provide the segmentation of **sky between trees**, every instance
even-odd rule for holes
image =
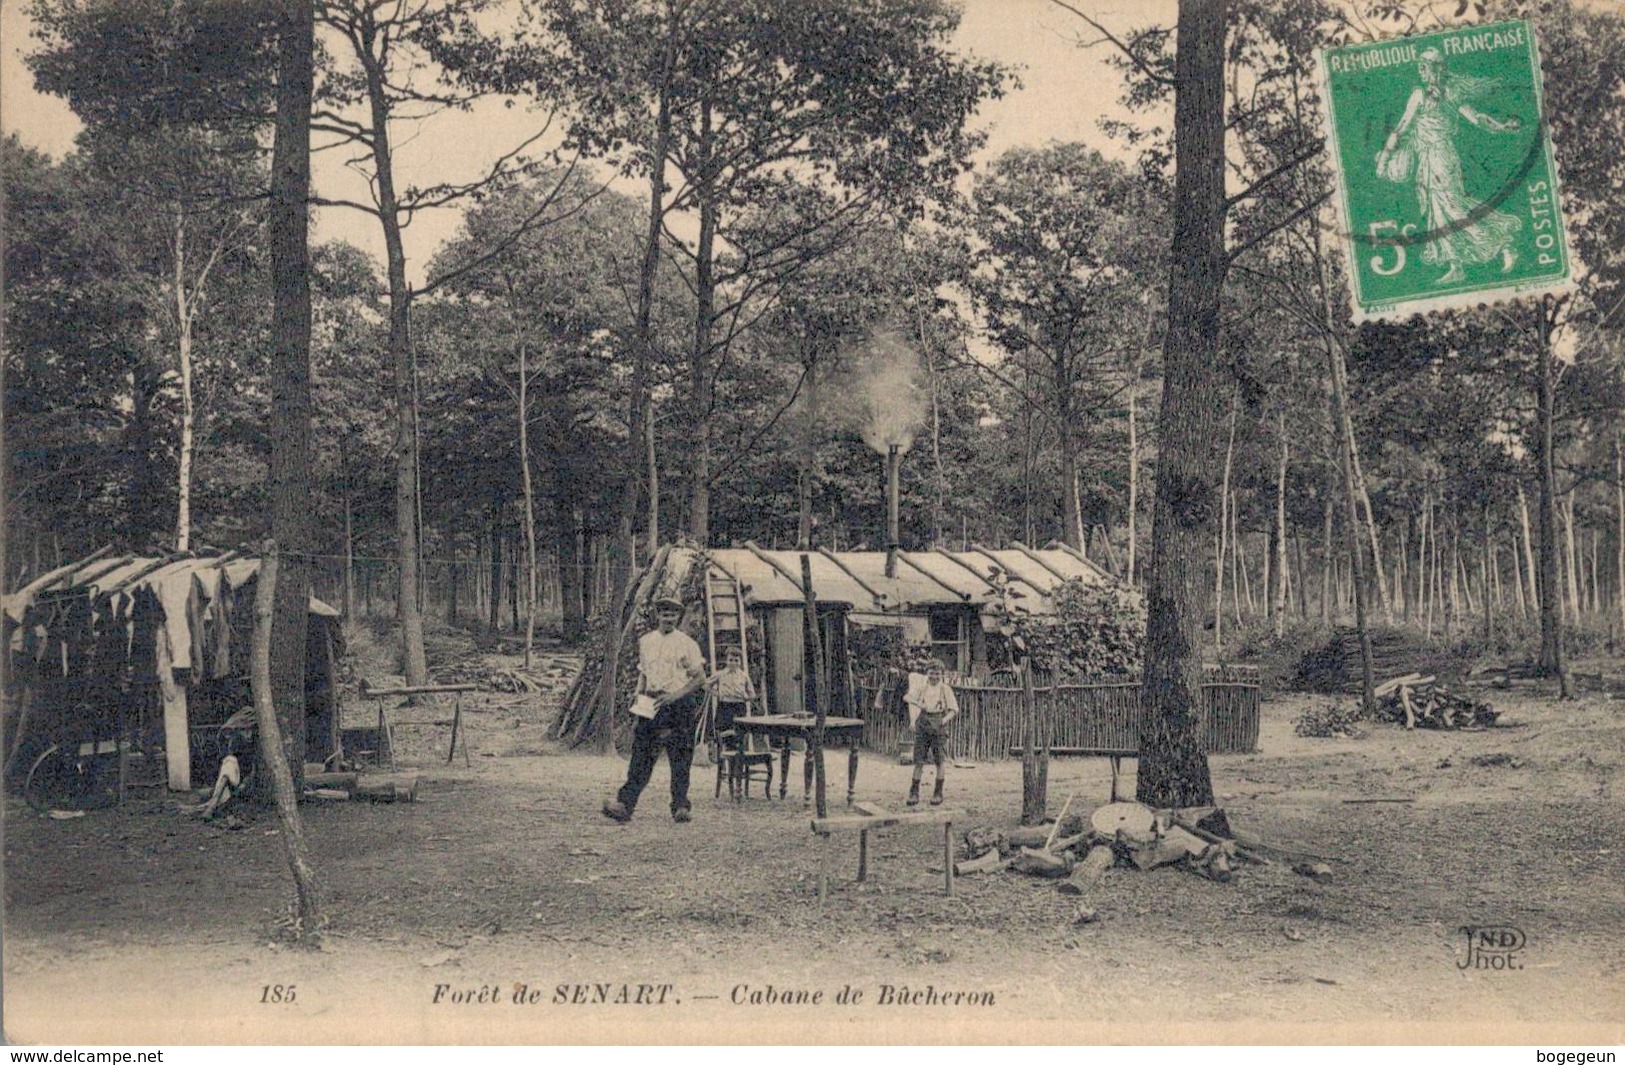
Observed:
[[[1119,103],[1123,75],[1109,65],[1111,46],[1078,47],[1081,24],[1074,16],[1045,0],[963,0],[964,16],[955,39],[955,49],[1017,67],[1021,84],[1004,98],[984,104],[972,125],[987,131],[989,139],[976,160],[985,164],[1014,146],[1040,146],[1051,141],[1087,143],[1109,157],[1128,158],[1122,144],[1100,131],[1099,119],[1129,117]],[[534,132],[537,114],[493,99],[480,102],[471,114],[450,111],[420,123],[416,136],[400,146],[397,159],[401,185],[471,179],[489,167],[496,157]],[[59,158],[70,150],[81,125],[64,100],[37,93],[23,59],[34,47],[23,0],[5,0],[0,11],[0,130],[18,133],[24,143]],[[430,257],[458,230],[458,210],[427,211],[404,233],[410,279],[421,284]],[[382,260],[383,248],[375,221],[351,211],[328,209],[314,212],[312,241],[346,240]],[[1115,32],[1152,23],[1173,24],[1176,4],[1171,0],[1109,0],[1089,5],[1090,14]],[[327,152],[313,157],[313,184],[317,194],[333,198],[365,198],[365,183],[344,165],[342,152]],[[622,190],[636,195],[636,182],[627,182]]]

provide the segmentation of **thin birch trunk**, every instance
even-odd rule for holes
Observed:
[[[1532,608],[1538,611],[1540,599],[1538,583],[1538,569],[1535,558],[1535,551],[1527,496],[1520,480],[1517,487],[1524,559],[1523,571],[1526,576],[1527,599]]]
[[[190,513],[195,421],[192,350],[194,309],[191,303],[186,274],[186,227],[184,213],[177,210],[174,223],[172,265],[177,335],[177,359],[181,390],[181,416],[178,464],[178,498],[175,541],[177,552],[190,550]]]

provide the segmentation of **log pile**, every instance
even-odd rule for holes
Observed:
[[[1001,832],[983,827],[966,832],[962,839],[964,857],[954,865],[957,876],[1004,870],[1042,878],[1066,880],[1075,894],[1095,887],[1107,869],[1115,865],[1145,871],[1172,864],[1221,883],[1231,880],[1233,862],[1240,860],[1267,863],[1248,848],[1212,829],[1225,823],[1187,818],[1170,811],[1160,815],[1136,803],[1116,803],[1102,808],[1088,821],[1063,818],[1050,824]]]
[[[1365,718],[1363,709],[1358,702],[1351,703],[1335,702],[1311,705],[1301,713],[1294,729],[1297,735],[1307,737],[1359,739],[1366,733],[1361,723]]]
[[[1377,715],[1380,720],[1402,724],[1408,729],[1421,728],[1448,730],[1476,730],[1494,727],[1499,714],[1492,706],[1454,693],[1432,676],[1410,673],[1392,679],[1378,686],[1375,691],[1378,698]]]
[[[1360,694],[1362,682],[1361,650],[1357,629],[1338,629],[1325,644],[1307,651],[1300,660],[1291,685],[1296,690],[1335,694]],[[1436,673],[1448,670],[1451,664],[1449,657],[1431,650],[1413,634],[1401,629],[1374,629],[1370,632],[1374,675],[1379,678],[1396,676],[1418,668]]]

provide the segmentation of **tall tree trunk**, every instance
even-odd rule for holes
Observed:
[[[628,398],[628,424],[627,451],[616,535],[608,561],[610,586],[601,652],[603,667],[592,735],[595,748],[606,752],[612,744],[613,717],[616,709],[622,630],[618,609],[628,593],[635,549],[635,526],[641,481],[638,472],[644,449],[644,417],[650,367],[654,358],[652,307],[662,239],[666,164],[671,134],[669,86],[675,62],[674,39],[680,12],[673,8],[669,20],[663,76],[650,155],[649,212],[640,268],[634,332],[631,392]]]
[[[1128,390],[1127,432],[1128,436],[1127,533],[1126,558],[1126,579],[1130,587],[1134,585],[1136,576],[1138,531],[1137,520],[1139,505],[1139,449],[1137,419],[1137,395],[1139,379],[1139,369],[1137,361],[1133,369],[1133,379]]]
[[[1156,476],[1152,547],[1147,584],[1147,641],[1142,691],[1143,721],[1136,791],[1138,800],[1158,809],[1212,805],[1211,777],[1200,733],[1202,664],[1199,641],[1207,604],[1203,602],[1207,547],[1213,534],[1217,485],[1213,481],[1220,427],[1211,398],[1219,389],[1220,295],[1225,276],[1224,87],[1226,0],[1179,0],[1175,117],[1176,182],[1162,405],[1158,422],[1163,436]]]
[[[1616,604],[1620,638],[1625,640],[1625,432],[1614,441],[1616,492]]]
[[[487,605],[487,631],[493,635],[499,633],[501,617],[500,613],[502,580],[501,523],[501,503],[493,503],[490,509],[487,534],[489,572],[488,577],[489,593]]]
[[[277,812],[280,836],[294,886],[294,937],[309,942],[320,938],[322,920],[319,881],[310,858],[298,805],[299,785],[293,769],[302,763],[288,757],[289,738],[284,734],[282,715],[276,704],[274,690],[275,597],[280,589],[277,543],[273,540],[266,544],[256,582],[250,655],[250,683],[263,776],[270,781],[269,798]]]
[[[525,669],[531,668],[535,626],[537,572],[534,491],[529,455],[528,406],[529,369],[527,345],[522,338],[518,346],[518,378],[517,401],[518,440],[523,502],[523,517],[526,554],[526,601],[524,613],[525,621],[523,652]]]
[[[820,389],[817,360],[806,347],[806,338],[802,337],[801,344],[806,387],[797,491],[798,503],[797,546],[799,550],[811,550],[813,546],[813,488],[817,466]]]
[[[1572,694],[1564,653],[1559,600],[1561,594],[1558,571],[1556,467],[1555,462],[1556,372],[1551,343],[1554,310],[1551,297],[1543,297],[1537,309],[1540,340],[1538,354],[1538,399],[1540,487],[1538,524],[1540,537],[1538,597],[1541,623],[1541,669],[1547,676],[1555,676],[1559,682],[1560,698],[1571,698]]]
[[[1278,413],[1277,433],[1279,445],[1272,551],[1275,562],[1273,573],[1274,585],[1270,592],[1270,608],[1274,623],[1274,632],[1277,637],[1284,635],[1288,588],[1288,561],[1286,519],[1286,489],[1289,459],[1289,448],[1286,430],[1284,409]]]
[[[692,357],[692,415],[697,434],[696,445],[690,457],[692,477],[688,534],[701,546],[708,546],[712,446],[711,413],[714,402],[716,373],[712,339],[715,315],[714,261],[718,214],[715,164],[713,158],[712,106],[709,100],[702,100],[699,109],[700,130],[696,150],[697,160],[694,191],[699,210],[699,226],[695,254],[695,324]],[[651,542],[649,549],[653,552],[658,544]]]
[[[1364,562],[1361,544],[1358,501],[1361,485],[1356,473],[1358,450],[1349,407],[1349,388],[1342,347],[1337,336],[1330,289],[1322,254],[1321,232],[1317,225],[1313,230],[1314,259],[1324,325],[1322,340],[1329,365],[1330,391],[1333,419],[1339,433],[1339,460],[1342,471],[1350,566],[1350,580],[1362,665],[1362,705],[1368,715],[1375,712],[1374,682],[1371,644],[1367,615]]]
[[[644,454],[646,485],[646,530],[647,548],[651,558],[659,546],[661,537],[660,474],[657,453],[656,426],[653,399],[651,395],[646,397],[643,422],[644,426]]]
[[[1233,394],[1228,422],[1229,430],[1224,456],[1223,471],[1219,489],[1219,505],[1218,526],[1214,549],[1215,567],[1213,625],[1213,640],[1215,652],[1223,650],[1223,618],[1226,551],[1229,525],[1230,484],[1239,401],[1239,394]]]
[[[389,296],[388,347],[392,369],[396,412],[395,440],[395,499],[398,565],[397,610],[401,625],[404,673],[407,686],[425,686],[428,676],[424,645],[419,583],[420,548],[419,544],[415,375],[409,332],[410,295],[399,216],[399,204],[394,184],[390,130],[390,107],[383,71],[372,51],[378,29],[365,27],[360,53],[368,96],[378,212],[385,243]]]
[[[1487,652],[1493,648],[1495,635],[1494,613],[1495,607],[1492,598],[1492,575],[1495,569],[1494,546],[1491,523],[1491,511],[1487,496],[1482,502],[1481,511],[1483,526],[1483,548],[1481,554],[1481,592],[1484,620],[1484,637]]]
[[[339,437],[340,460],[341,468],[340,474],[342,497],[344,532],[343,610],[346,620],[353,620],[357,614],[354,538],[353,499],[353,483],[348,451],[348,429],[341,429]]]
[[[1334,581],[1333,552],[1334,548],[1333,537],[1334,514],[1331,498],[1331,487],[1328,483],[1326,487],[1326,494],[1322,501],[1323,518],[1322,533],[1320,621],[1329,625],[1333,617],[1332,605],[1333,601]]]
[[[177,481],[178,495],[175,540],[175,551],[182,552],[190,550],[192,480],[195,426],[195,411],[192,350],[194,309],[191,303],[186,274],[186,226],[184,210],[177,209],[174,221],[172,252],[173,279],[177,333],[177,363],[181,392],[180,433]]]
[[[1578,626],[1582,620],[1582,608],[1583,592],[1575,530],[1574,499],[1574,490],[1571,489],[1560,505],[1559,509],[1564,531],[1563,558],[1567,592],[1568,615],[1572,623]]]
[[[1074,428],[1071,393],[1074,386],[1069,360],[1063,357],[1056,360],[1053,382],[1057,398],[1057,427],[1063,494],[1063,541],[1087,557],[1088,545],[1083,525],[1078,462],[1079,446]]]
[[[1372,554],[1374,580],[1379,594],[1379,602],[1387,622],[1393,624],[1394,614],[1381,553],[1381,539],[1376,524],[1359,457],[1358,447],[1354,446],[1351,452],[1355,487],[1363,515]],[[1355,439],[1351,415],[1346,431],[1350,438]]]
[[[279,817],[280,832],[295,887],[296,930],[311,933],[319,932],[320,906],[297,803],[305,758],[305,667],[310,548],[311,330],[308,235],[309,127],[313,83],[314,7],[303,0],[283,0],[278,11],[278,64],[269,225],[272,292],[271,451],[269,470],[272,542],[262,563],[256,592],[252,682],[260,746]]]
[[[562,495],[555,489],[555,555],[559,572],[562,635],[566,643],[573,646],[580,641],[585,631],[585,620],[581,557],[579,549],[579,520],[572,501]]]

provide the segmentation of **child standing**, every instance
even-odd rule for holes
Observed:
[[[756,702],[757,694],[750,676],[744,665],[740,647],[730,646],[723,651],[723,668],[708,679],[705,684],[714,690],[716,705],[714,721],[716,732],[720,734],[732,730],[734,718],[750,713],[750,707]]]
[[[925,762],[929,756],[936,766],[935,785],[931,805],[942,805],[943,797],[947,726],[959,711],[955,694],[945,679],[945,671],[941,661],[932,660],[924,676],[911,672],[905,698],[911,725],[915,733],[913,776],[907,802],[909,806],[918,805],[920,786]]]

